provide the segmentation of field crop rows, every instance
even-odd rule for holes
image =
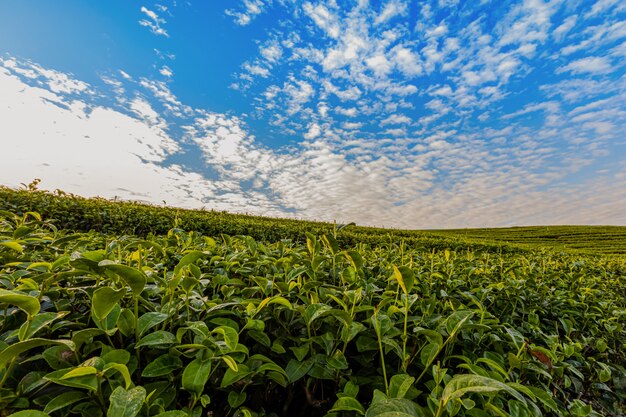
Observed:
[[[209,235],[176,227],[160,235],[135,236],[115,230],[80,232],[60,229],[39,215],[22,209],[0,212],[0,405],[2,416],[25,417],[82,415],[86,417],[284,416],[372,417],[473,416],[617,416],[626,413],[626,265],[623,258],[537,250],[498,250],[489,245],[451,250],[439,247],[455,240],[443,240],[431,247],[383,238],[374,245],[350,242],[342,237],[350,228],[315,234],[302,232],[302,239],[255,239],[249,236],[219,234]],[[133,207],[121,206],[132,219]]]
[[[173,227],[197,231],[209,236],[230,235],[248,235],[258,240],[272,242],[287,239],[304,244],[305,233],[324,234],[332,233],[335,225],[326,223],[241,215],[209,210],[189,210],[155,206],[133,202],[114,202],[101,198],[87,199],[59,191],[52,193],[36,190],[37,182],[32,182],[29,189],[16,190],[0,186],[0,209],[21,213],[34,210],[48,219],[54,219],[57,228],[87,232],[93,230],[105,233],[126,234],[145,236],[152,234],[165,234]],[[554,226],[487,229],[430,230],[415,231],[354,226],[345,230],[337,239],[345,247],[363,243],[373,246],[403,241],[414,249],[435,250],[451,249],[458,250],[485,250],[496,253],[517,253],[544,247],[589,254],[626,254],[626,226]]]
[[[464,237],[478,241],[498,243],[510,243],[522,245],[528,247],[538,246],[549,247],[560,250],[573,250],[590,253],[617,254],[626,254],[626,227],[622,226],[537,226],[533,227],[522,227],[487,229],[456,229],[431,231],[431,233],[445,237]]]

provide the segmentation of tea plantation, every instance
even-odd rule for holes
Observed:
[[[117,417],[320,416],[338,417],[549,416],[618,416],[626,414],[626,228],[542,228],[413,232],[241,216],[217,212],[181,210],[26,190],[0,189],[0,416],[30,417],[51,416]]]

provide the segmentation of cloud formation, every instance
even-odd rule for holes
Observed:
[[[166,22],[166,20],[157,14],[155,11],[151,10],[144,6],[141,6],[140,11],[146,16],[139,21],[139,25],[146,27],[154,34],[160,36],[169,37],[168,33],[163,26]],[[156,5],[160,11],[165,11],[168,9],[163,6]]]
[[[623,76],[626,30],[621,3],[603,0],[584,2],[525,0],[499,5],[431,1],[415,2],[392,0],[380,2],[284,1],[244,0],[224,11],[237,31],[270,9],[281,11],[276,25],[257,33],[253,52],[233,68],[232,94],[244,94],[252,108],[219,112],[186,104],[174,91],[176,73],[160,62],[157,78],[113,71],[102,77],[102,85],[89,84],[71,75],[7,56],[0,61],[0,118],[11,122],[2,127],[3,137],[17,138],[0,162],[11,169],[2,182],[14,186],[40,176],[44,186],[88,195],[115,196],[189,207],[204,207],[238,212],[409,228],[474,227],[534,224],[626,224],[626,167],[624,163],[626,130],[626,80]],[[144,11],[146,21],[163,28],[160,15],[167,11]],[[290,137],[288,145],[274,146],[271,135]],[[35,114],[39,122],[27,123]]]
[[[522,126],[484,132],[489,141],[500,141],[513,134],[522,139],[509,150],[513,157],[491,149],[481,134],[457,136],[459,131],[437,131],[424,138],[352,139],[339,142],[322,136],[323,125],[308,125],[309,143],[296,149],[273,150],[258,144],[239,118],[184,106],[173,94],[158,89],[159,85],[147,80],[132,82],[123,77],[119,80],[135,97],[110,107],[98,104],[91,98],[100,94],[94,87],[54,71],[37,72],[38,65],[9,59],[0,61],[0,83],[4,92],[0,105],[3,120],[11,121],[3,128],[14,134],[11,149],[0,161],[7,169],[2,182],[14,186],[35,177],[44,178],[43,186],[82,194],[125,198],[190,207],[204,207],[269,215],[358,222],[364,224],[404,227],[448,227],[550,223],[598,223],[597,210],[601,206],[604,220],[624,222],[621,206],[626,188],[626,168],[568,188],[558,185],[566,176],[559,170],[533,171],[557,156],[549,152],[550,133],[546,132],[539,142]],[[599,119],[594,115],[613,103],[600,102],[576,108],[565,115],[558,107],[532,106],[510,117],[516,119],[535,110],[576,120],[582,127]],[[203,169],[195,169],[169,161],[189,148],[202,154]],[[183,127],[184,133],[177,138],[171,133],[174,121]],[[348,130],[362,128],[357,123],[343,127]],[[586,164],[571,153],[572,163]],[[150,103],[150,97],[156,97],[159,109]],[[27,123],[34,113],[39,123]],[[60,86],[57,79],[66,79],[67,86]],[[408,122],[399,116],[397,122]]]

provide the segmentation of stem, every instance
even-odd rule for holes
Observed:
[[[382,340],[380,332],[380,328],[377,317],[377,310],[374,314],[375,320],[375,329],[378,341],[381,365],[385,384],[386,395],[389,396],[389,387],[387,379],[386,369],[384,357],[384,352],[382,344]]]
[[[440,400],[439,405],[437,410],[437,414],[436,412],[435,417],[440,417],[442,412],[443,412],[444,407],[444,403],[443,400]]]
[[[29,316],[31,315],[29,313],[26,326],[26,331],[25,329],[24,336],[26,337],[27,334],[30,329],[32,322],[33,317]],[[21,338],[20,341],[22,341]]]
[[[194,408],[199,398],[197,394],[194,394],[192,400],[191,398],[190,408],[189,406],[190,412],[194,409]]]
[[[409,308],[408,299],[408,294],[405,294],[405,313],[404,317],[403,340],[403,349],[402,368],[405,373],[408,365],[406,355],[406,349],[408,337],[407,332],[408,312]]]
[[[106,412],[107,410],[106,403],[103,396],[101,386],[101,381],[100,377],[97,377],[98,388],[97,395],[98,400],[100,403],[102,410]]]
[[[11,372],[16,360],[16,358],[13,358],[10,363],[1,381],[0,382],[0,388],[2,388],[7,379]]]
[[[138,307],[139,303],[137,297],[134,297],[134,317],[135,339],[135,345],[139,342],[139,338],[140,336],[138,326],[138,315],[139,311]],[[136,355],[138,362],[139,365],[140,363],[140,353],[139,348],[136,347]]]

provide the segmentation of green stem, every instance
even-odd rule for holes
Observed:
[[[386,395],[389,396],[389,387],[388,383],[385,363],[384,356],[384,352],[382,344],[382,340],[380,332],[380,328],[377,317],[377,312],[374,313],[375,321],[375,329],[378,341],[381,365],[385,384]]]
[[[445,404],[444,404],[443,400],[440,400],[437,411],[435,415],[435,417],[440,417],[444,409]]]
[[[135,345],[140,342],[139,341],[139,337],[140,337],[138,325],[138,318],[139,310],[138,306],[139,306],[138,298],[134,296],[134,317],[135,339]],[[139,348],[136,347],[136,356],[138,361],[139,367],[140,365],[140,352]]]
[[[404,317],[403,338],[403,348],[402,369],[405,373],[408,365],[408,362],[406,356],[406,349],[408,338],[407,331],[408,313],[409,307],[408,298],[408,294],[405,294],[405,313]]]
[[[16,358],[13,358],[10,363],[1,381],[0,382],[0,387],[1,389],[4,385],[4,384],[8,378],[12,370],[16,360]]]

